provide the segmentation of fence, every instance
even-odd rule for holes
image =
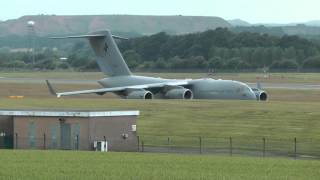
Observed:
[[[312,139],[300,139],[294,138],[278,139],[262,137],[263,138],[247,137],[193,137],[171,136],[167,137],[163,136],[140,136],[138,142],[138,151],[143,152],[185,153],[198,154],[226,154],[231,156],[236,155],[261,156],[261,157],[272,156],[283,156],[295,158],[313,158],[317,159],[320,158],[320,142]]]
[[[134,137],[122,138],[124,137],[112,138],[108,138],[105,136],[100,137],[96,137],[89,139],[89,137],[82,137],[78,135],[73,135],[64,137],[62,136],[55,136],[44,134],[35,136],[31,135],[27,137],[18,135],[20,134],[16,134],[8,136],[0,136],[0,149],[39,149],[44,150],[51,149],[74,150],[94,150],[94,143],[92,142],[99,141],[105,141],[108,145],[108,149],[116,151],[123,151],[124,148],[127,151],[136,151],[136,140],[133,140]]]
[[[144,135],[142,136],[138,136],[136,145],[132,144],[126,144],[129,146],[137,146],[133,148],[140,152],[174,153],[201,154],[222,154],[231,156],[236,155],[259,156],[263,157],[272,156],[282,156],[296,158],[305,158],[320,159],[320,140],[292,138],[285,138],[281,139],[266,137],[258,138],[260,137],[197,137],[175,136],[156,136]],[[0,148],[5,149],[56,149],[79,150],[88,150],[93,149],[93,144],[87,139],[82,139],[77,135],[64,142],[61,138],[57,139],[49,137],[45,134],[41,137],[20,137],[17,133],[13,136],[4,136],[0,137]],[[123,144],[127,143],[125,139],[108,139],[104,136],[94,140],[107,141],[109,146]]]

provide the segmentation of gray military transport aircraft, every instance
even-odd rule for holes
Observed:
[[[187,79],[181,80],[157,78],[133,75],[129,69],[122,56],[114,39],[127,39],[121,37],[112,35],[109,30],[104,30],[90,33],[86,35],[59,37],[54,37],[54,39],[69,38],[86,38],[90,41],[91,46],[95,53],[97,62],[102,72],[109,77],[99,80],[98,83],[104,88],[96,89],[65,92],[56,92],[48,80],[46,80],[50,93],[58,97],[72,95],[95,93],[95,94],[102,95],[109,92],[114,93],[123,98],[130,99],[151,99],[155,98],[164,99],[223,99],[250,100],[259,100],[263,101],[267,100],[267,93],[259,88],[251,88],[246,84],[241,82],[230,80],[217,80],[209,78],[197,79]]]

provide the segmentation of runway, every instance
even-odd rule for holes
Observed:
[[[314,84],[296,83],[261,83],[262,88],[265,89],[282,89],[299,90],[320,90],[320,84]],[[256,83],[246,83],[251,87],[255,87],[257,86]]]
[[[261,83],[262,88],[265,89],[281,89],[300,90],[320,90],[320,84],[297,83]],[[42,78],[12,78],[0,77],[0,83],[20,83],[41,84],[45,84],[46,79]],[[98,85],[97,81],[96,80],[82,79],[50,79],[51,84],[75,84],[82,85],[80,84],[87,85]],[[256,87],[256,83],[246,83],[251,87]]]

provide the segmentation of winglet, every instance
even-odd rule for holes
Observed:
[[[48,87],[50,94],[54,95],[55,96],[60,97],[56,92],[48,80],[46,80],[46,83]]]

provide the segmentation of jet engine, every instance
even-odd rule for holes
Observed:
[[[172,89],[168,90],[165,94],[165,98],[172,99],[193,99],[193,93],[190,89],[182,88],[178,88],[176,89]]]
[[[129,92],[127,96],[125,97],[128,99],[153,99],[153,95],[150,91],[142,90],[135,90],[130,92]]]
[[[262,101],[266,101],[268,99],[268,95],[267,94],[265,91],[259,90],[255,89],[257,90],[254,90],[254,92],[256,96],[257,100]]]

